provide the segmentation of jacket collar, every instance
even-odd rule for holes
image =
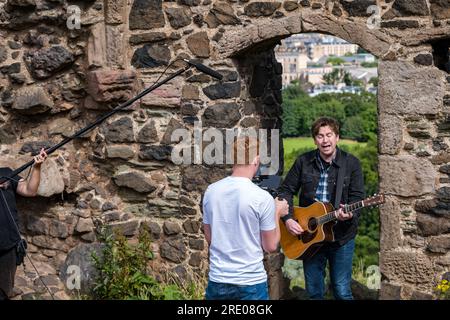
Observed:
[[[336,155],[334,159],[331,162],[339,168],[343,165],[343,155],[341,149],[340,150],[337,146],[336,149]],[[311,154],[311,158],[309,160],[311,163],[317,161],[317,153],[319,152],[317,148],[314,153],[313,151]],[[319,165],[318,162],[317,165]]]

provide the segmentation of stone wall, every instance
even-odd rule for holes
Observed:
[[[106,224],[132,238],[143,227],[152,233],[156,255],[155,272],[172,271],[186,279],[205,274],[207,267],[207,247],[201,232],[200,199],[206,185],[225,176],[226,167],[180,166],[171,163],[171,133],[178,128],[193,129],[195,121],[201,121],[203,127],[232,128],[240,127],[281,128],[281,67],[274,59],[273,47],[281,39],[300,32],[321,32],[334,35],[361,46],[380,58],[379,117],[380,138],[379,155],[380,191],[386,193],[388,202],[381,209],[382,224],[380,265],[383,276],[381,298],[404,298],[430,297],[434,278],[450,268],[449,153],[450,76],[447,69],[450,26],[450,5],[449,1],[421,0],[412,1],[340,0],[331,1],[157,0],[0,0],[0,164],[16,168],[43,147],[52,145],[152,84],[168,66],[168,74],[185,66],[178,58],[197,58],[225,75],[221,83],[191,70],[107,120],[104,124],[55,153],[45,165],[40,197],[31,201],[20,201],[21,231],[28,241],[31,255],[44,279],[59,298],[68,298],[63,285],[70,264],[86,265],[83,258],[97,240],[99,229]],[[24,298],[44,292],[32,267],[28,264],[18,272],[17,287]],[[280,269],[284,256],[275,254],[267,257],[272,297],[279,298],[286,292]],[[366,11],[369,5],[377,5],[381,19]],[[77,12],[72,5],[78,6],[81,20],[77,29]]]

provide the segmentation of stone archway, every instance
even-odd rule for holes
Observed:
[[[49,197],[63,191],[70,194],[69,200],[62,204],[52,198],[36,200],[40,205],[23,205],[24,234],[31,245],[31,254],[59,289],[64,285],[59,278],[66,264],[96,240],[95,221],[110,225],[132,238],[142,226],[151,231],[161,271],[171,270],[183,277],[206,271],[206,247],[201,234],[200,196],[207,184],[223,176],[226,171],[202,166],[179,167],[170,162],[171,147],[170,133],[181,126],[192,130],[194,121],[202,120],[204,127],[232,128],[237,127],[279,128],[281,71],[274,59],[272,47],[280,39],[300,32],[318,32],[330,34],[359,45],[380,58],[379,113],[379,159],[380,189],[389,199],[381,210],[381,248],[380,265],[383,276],[381,298],[417,298],[430,296],[434,277],[450,269],[449,242],[449,151],[450,77],[446,71],[450,10],[450,4],[438,0],[396,1],[370,0],[233,1],[189,0],[96,0],[83,2],[80,29],[68,30],[66,26],[68,1],[49,4],[46,0],[26,1],[0,0],[2,12],[0,16],[0,87],[1,93],[0,124],[1,152],[10,155],[9,164],[14,165],[18,154],[25,154],[24,160],[41,145],[47,145],[93,119],[111,105],[125,100],[154,81],[172,59],[184,57],[197,58],[226,75],[220,84],[197,72],[191,72],[140,101],[135,108],[116,116],[89,137],[69,146],[53,159],[44,174],[59,182],[42,185],[41,196]],[[279,279],[282,259],[275,255],[268,263],[272,278]],[[31,291],[33,280],[21,272],[21,285],[25,293]],[[283,291],[274,280],[271,290],[273,299],[281,296]],[[378,8],[379,15],[366,12],[372,4]],[[178,62],[168,70],[173,71],[182,65]]]
[[[319,32],[334,35],[356,44],[380,58],[379,103],[379,164],[380,192],[387,194],[387,202],[381,209],[381,237],[380,270],[382,274],[381,299],[420,299],[430,297],[435,279],[448,269],[449,236],[443,234],[448,231],[449,221],[443,219],[444,212],[449,209],[447,197],[448,190],[444,164],[448,162],[448,132],[446,128],[448,119],[449,70],[439,70],[433,63],[433,56],[437,53],[433,41],[447,38],[448,25],[442,25],[436,20],[430,25],[429,11],[424,1],[423,11],[417,7],[411,8],[405,1],[397,1],[391,6],[381,4],[380,26],[372,29],[369,23],[370,14],[366,12],[367,7],[377,3],[368,1],[315,2],[310,8],[304,1],[298,6],[291,1],[285,1],[282,6],[287,11],[280,15],[281,5],[274,3],[253,3],[243,6],[243,14],[253,18],[242,22],[246,32],[242,35],[241,26],[235,26],[225,29],[215,47],[219,57],[244,57],[249,49],[254,47],[260,57],[265,48],[269,53],[273,48],[273,43],[292,34],[303,32]],[[249,79],[249,100],[255,99],[253,89],[255,81],[261,87],[261,76],[257,70],[266,63],[260,59],[260,66],[256,65],[251,72],[240,73],[241,77]],[[274,65],[272,82],[268,81],[264,92],[279,88],[270,87],[278,76]],[[257,99],[267,109],[274,99]],[[431,10],[433,18],[437,19],[437,4],[432,2]],[[421,15],[415,20],[403,20],[399,17]],[[423,28],[418,32],[419,25]]]

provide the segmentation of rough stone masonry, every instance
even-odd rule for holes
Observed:
[[[150,231],[156,256],[153,266],[155,273],[175,272],[183,279],[204,278],[207,268],[207,248],[201,230],[200,198],[206,186],[224,176],[227,168],[196,165],[180,166],[171,163],[170,154],[174,144],[169,137],[176,128],[192,129],[195,122],[200,120],[204,128],[281,128],[281,66],[275,61],[273,48],[281,39],[300,32],[323,32],[356,43],[379,58],[379,161],[380,191],[386,194],[388,202],[381,207],[381,242],[380,263],[382,282],[380,299],[431,298],[434,282],[439,275],[450,270],[450,78],[448,60],[450,37],[450,2],[439,0],[313,0],[291,1],[216,0],[83,0],[0,0],[0,165],[16,168],[43,147],[51,146],[153,83],[170,63],[178,58],[196,58],[225,75],[220,83],[192,70],[152,93],[89,134],[67,145],[46,162],[39,197],[31,202],[19,201],[22,234],[28,240],[30,253],[45,281],[59,299],[69,298],[71,292],[65,289],[68,265],[79,265],[83,272],[82,287],[92,281],[92,265],[89,261],[89,251],[98,250],[98,228],[106,225],[132,239],[141,227]],[[30,265],[19,269],[16,283],[18,298],[48,297]],[[285,296],[286,286],[281,269],[284,259],[280,253],[265,258],[270,278],[270,295],[275,299]],[[184,65],[178,60],[167,70],[170,74]],[[378,9],[375,14],[367,11],[368,6]]]

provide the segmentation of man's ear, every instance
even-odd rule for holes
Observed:
[[[260,163],[260,156],[258,156],[260,155],[256,156],[253,160],[251,164],[258,166]]]

